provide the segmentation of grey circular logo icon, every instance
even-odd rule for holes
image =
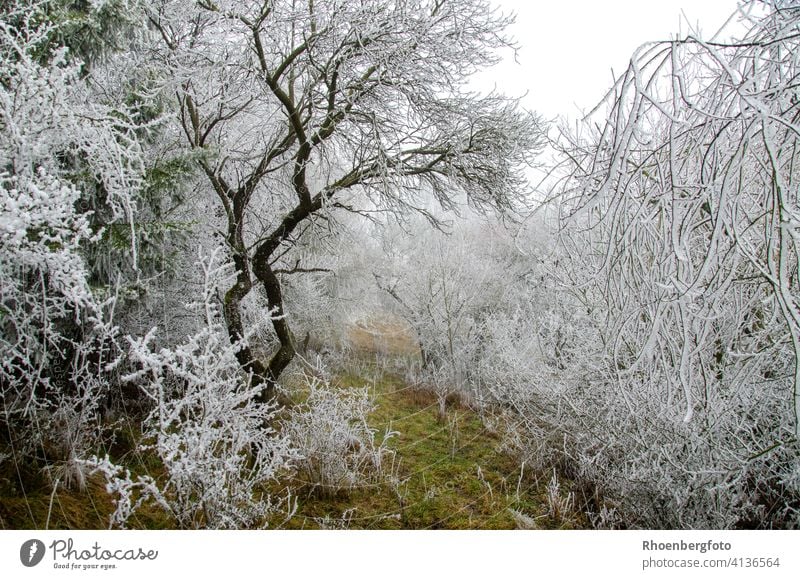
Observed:
[[[27,567],[33,567],[40,563],[45,554],[45,546],[42,541],[35,539],[24,541],[20,549],[20,559],[23,565]]]

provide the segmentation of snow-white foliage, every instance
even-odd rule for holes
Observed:
[[[797,76],[800,71],[798,36],[800,8],[784,2],[745,2],[739,15],[752,27],[741,40],[726,44],[696,38],[645,45],[634,54],[628,70],[579,132],[563,131],[560,141],[568,175],[559,193],[564,219],[562,268],[555,273],[573,292],[576,307],[586,308],[597,322],[597,345],[586,358],[595,360],[583,375],[562,373],[566,447],[577,473],[595,482],[631,525],[678,527],[800,525],[800,496],[797,485],[800,367],[800,319],[798,171]]]
[[[147,477],[133,480],[122,470],[97,462],[98,468],[108,476],[109,491],[119,494],[113,522],[122,525],[134,509],[130,498],[134,490],[148,494],[160,504],[167,507],[179,526],[186,528],[240,528],[266,524],[266,518],[280,503],[265,487],[288,467],[296,456],[286,433],[279,434],[269,425],[275,420],[276,408],[256,401],[261,390],[251,386],[249,377],[242,374],[235,357],[236,346],[229,344],[215,297],[219,287],[229,282],[231,266],[219,265],[213,256],[200,258],[196,266],[204,273],[204,289],[200,300],[190,305],[203,319],[204,327],[174,347],[153,351],[150,346],[155,329],[142,338],[130,339],[130,359],[138,369],[124,378],[137,384],[154,408],[144,422],[142,451],[156,452],[167,475],[157,482]]]
[[[67,159],[78,157],[94,180],[104,189],[115,218],[131,222],[141,171],[139,146],[124,112],[100,105],[79,77],[81,64],[71,61],[67,50],[52,43],[58,32],[58,25],[42,17],[48,0],[16,0],[3,6],[0,22],[0,360],[0,421],[17,423],[12,439],[18,439],[23,454],[37,445],[64,447],[54,455],[72,462],[91,423],[105,383],[103,376],[106,364],[114,361],[112,326],[104,319],[113,301],[100,304],[90,290],[80,247],[97,239],[90,229],[87,214],[79,210],[82,194],[74,184]]]
[[[492,385],[500,376],[493,376],[487,381],[482,380],[482,368],[497,361],[497,344],[490,344],[488,333],[498,326],[513,332],[515,310],[533,272],[531,268],[514,248],[512,231],[497,223],[476,221],[456,224],[449,235],[435,230],[410,236],[387,228],[383,233],[384,258],[373,267],[376,283],[386,297],[387,305],[410,324],[418,341],[423,363],[412,380],[435,390],[441,401],[455,391],[469,394],[479,402],[485,396],[484,387]],[[536,341],[526,337],[523,345],[538,351]]]
[[[359,319],[363,319],[376,309],[377,295],[370,269],[372,259],[380,259],[381,255],[371,248],[370,229],[357,221],[361,216],[345,213],[338,216],[334,225],[327,224],[296,245],[291,252],[294,262],[288,264],[287,270],[298,264],[309,271],[282,276],[287,314],[291,319],[298,342],[298,355],[312,365],[314,352],[323,349],[335,349],[340,352],[348,348],[347,330]]]
[[[397,433],[388,430],[376,443],[376,430],[369,425],[367,419],[374,406],[367,388],[349,388],[339,387],[310,374],[304,374],[307,399],[293,409],[282,430],[291,440],[301,457],[297,464],[304,482],[317,489],[323,494],[333,494],[368,484],[377,483],[386,472],[387,460],[392,451],[387,446],[389,440]]]
[[[377,282],[393,297],[422,340],[443,354],[436,367],[455,361],[449,383],[465,383],[483,399],[512,412],[522,456],[532,468],[556,467],[579,484],[575,503],[600,524],[677,528],[800,525],[798,484],[797,399],[799,358],[798,199],[797,54],[799,7],[780,5],[763,14],[746,5],[742,10],[753,26],[742,41],[727,45],[694,39],[643,46],[602,107],[576,133],[565,129],[556,144],[564,152],[558,196],[562,227],[554,250],[537,249],[520,236],[517,245],[532,255],[513,259],[485,260],[483,246],[459,240],[434,246],[416,234],[409,250],[399,250]]]
[[[128,520],[144,504],[150,501],[154,501],[167,512],[171,511],[171,505],[164,497],[155,480],[150,475],[138,475],[133,481],[130,471],[112,462],[107,455],[101,459],[97,455],[81,461],[82,466],[88,471],[101,474],[106,480],[106,492],[115,497],[114,502],[116,507],[109,520],[109,528],[125,528]]]
[[[413,327],[422,358],[408,379],[437,391],[442,409],[449,394],[463,392],[519,453],[526,469],[554,474],[547,490],[551,517],[583,508],[598,527],[800,527],[800,147],[797,79],[800,73],[800,6],[784,0],[742,1],[738,16],[750,29],[736,42],[707,41],[695,36],[640,47],[604,102],[574,129],[564,129],[552,144],[561,155],[549,206],[538,215],[560,214],[560,229],[553,238],[537,235],[547,222],[528,216],[518,229],[476,218],[461,206],[523,211],[524,166],[541,144],[540,121],[507,98],[471,93],[467,77],[497,60],[509,20],[483,0],[377,0],[324,2],[204,0],[91,0],[73,14],[68,0],[8,0],[0,4],[0,446],[0,462],[39,456],[55,485],[84,486],[87,471],[101,472],[118,503],[110,525],[125,526],[146,501],[162,507],[180,527],[238,528],[263,525],[284,503],[276,494],[279,476],[290,473],[325,494],[382,483],[392,451],[367,420],[374,406],[367,389],[338,387],[318,354],[305,355],[303,402],[282,411],[258,400],[303,343],[344,343],[348,322],[386,307]],[[107,457],[90,459],[112,371],[121,373],[147,408],[139,451],[160,461],[158,475],[136,475]],[[139,271],[136,240],[192,221],[197,241],[220,248],[170,280],[160,274],[167,252]],[[121,305],[88,283],[128,268],[136,293],[163,283],[158,320],[146,309],[128,313],[128,352],[123,364],[112,314]],[[97,222],[125,230],[113,251],[103,254]],[[124,20],[147,19],[123,54],[112,55],[126,36]],[[369,218],[380,232],[382,248],[366,240]],[[132,122],[162,121],[158,135]],[[179,290],[188,308],[171,307]],[[129,96],[131,110],[112,104]]]

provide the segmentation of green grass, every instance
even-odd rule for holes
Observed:
[[[329,496],[312,487],[300,485],[293,490],[298,502],[297,514],[284,525],[289,528],[424,529],[517,529],[512,509],[534,518],[537,528],[571,527],[575,522],[565,523],[548,518],[547,500],[542,488],[527,476],[520,477],[520,466],[516,459],[502,450],[502,441],[498,435],[488,431],[474,412],[465,406],[449,405],[445,417],[440,417],[435,397],[428,393],[412,389],[396,377],[387,376],[370,383],[354,374],[340,376],[337,384],[341,387],[372,386],[377,406],[371,417],[371,426],[376,429],[376,439],[380,441],[388,430],[399,432],[388,445],[394,452],[394,463],[386,468],[384,481]]]
[[[287,488],[297,502],[296,514],[286,522],[283,517],[270,521],[270,527],[297,529],[339,528],[366,529],[513,529],[518,527],[513,511],[525,514],[528,527],[547,529],[585,526],[581,516],[571,515],[564,521],[549,517],[545,485],[549,475],[526,472],[521,477],[519,460],[504,450],[502,436],[486,429],[475,411],[455,401],[448,405],[444,416],[439,416],[437,398],[428,392],[412,388],[391,373],[369,380],[354,373],[344,373],[335,380],[335,385],[342,388],[369,386],[376,406],[369,420],[379,442],[387,431],[397,432],[387,443],[392,452],[385,457],[383,472],[376,482],[352,489],[324,493],[298,478],[278,480],[273,491],[285,497]],[[0,528],[98,529],[107,528],[114,505],[99,477],[90,478],[85,492],[58,487],[54,493],[51,483],[35,465],[28,465],[20,472],[0,472]],[[156,457],[136,450],[135,429],[129,424],[130,441],[122,436],[111,450],[112,459],[137,472],[158,477],[164,473]],[[171,528],[175,523],[168,515],[153,505],[141,508],[129,521],[130,528]]]
[[[104,479],[99,475],[89,476],[84,490],[66,488],[63,484],[56,485],[41,471],[41,465],[33,463],[20,465],[16,468],[8,462],[0,475],[0,529],[105,529],[109,527],[110,517],[115,508],[113,497],[106,492]],[[129,520],[129,528],[148,529],[170,528],[174,526],[169,516],[154,505],[144,505]],[[52,478],[60,480],[56,468]]]

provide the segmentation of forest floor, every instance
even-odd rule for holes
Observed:
[[[377,406],[369,419],[379,442],[387,431],[397,432],[388,442],[392,457],[384,480],[338,493],[329,493],[317,486],[299,483],[295,491],[299,507],[294,516],[284,524],[288,528],[419,529],[459,529],[574,528],[581,525],[580,518],[572,513],[552,513],[548,502],[547,477],[526,471],[505,444],[500,433],[488,430],[474,411],[458,403],[449,403],[444,417],[440,416],[436,396],[406,385],[399,377],[388,374],[373,382],[356,375],[342,375],[335,382],[342,388],[370,386]]]
[[[290,491],[297,509],[290,519],[270,521],[272,527],[295,529],[527,529],[584,528],[587,522],[575,509],[559,510],[570,502],[569,486],[562,481],[556,486],[552,482],[553,473],[533,472],[523,466],[499,429],[488,429],[478,414],[461,398],[451,397],[443,414],[438,399],[431,391],[407,384],[399,374],[377,367],[375,360],[415,355],[415,346],[403,329],[392,323],[355,327],[349,336],[357,358],[363,360],[357,370],[339,372],[332,384],[342,388],[368,387],[376,408],[368,418],[378,443],[391,431],[381,475],[376,481],[334,493],[302,480],[302,475],[281,482],[282,492]],[[46,476],[29,471],[0,473],[0,529],[105,529],[114,506],[101,480],[90,478],[83,492],[57,487],[54,491]],[[171,528],[171,520],[155,507],[143,507],[129,522],[132,528]],[[145,456],[136,456],[136,463],[129,467],[136,474],[158,475],[159,465]],[[127,441],[132,452],[135,441]]]
[[[388,442],[392,457],[388,475],[380,482],[333,494],[312,485],[297,487],[298,512],[284,525],[290,528],[425,529],[455,529],[578,528],[586,526],[582,516],[573,511],[559,513],[559,506],[568,505],[570,494],[563,481],[556,487],[550,483],[553,473],[539,473],[526,470],[500,430],[488,428],[469,404],[459,397],[449,397],[443,415],[435,393],[406,383],[400,375],[379,368],[369,371],[370,360],[390,360],[418,356],[417,346],[400,323],[384,320],[354,327],[349,337],[356,356],[364,360],[367,371],[342,373],[333,380],[340,388],[368,387],[376,404],[369,421],[379,442],[387,432],[397,432]]]

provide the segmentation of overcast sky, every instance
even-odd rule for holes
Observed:
[[[698,24],[705,37],[712,36],[736,8],[735,0],[495,0],[504,12],[517,12],[517,22],[511,31],[521,47],[516,64],[510,57],[482,79],[481,84],[496,85],[499,92],[516,97],[528,92],[525,105],[549,118],[559,115],[577,117],[580,110],[588,110],[600,100],[611,83],[611,70],[618,74],[625,69],[632,51],[644,42],[670,39],[679,31],[686,33],[688,29],[682,10],[694,27]]]

